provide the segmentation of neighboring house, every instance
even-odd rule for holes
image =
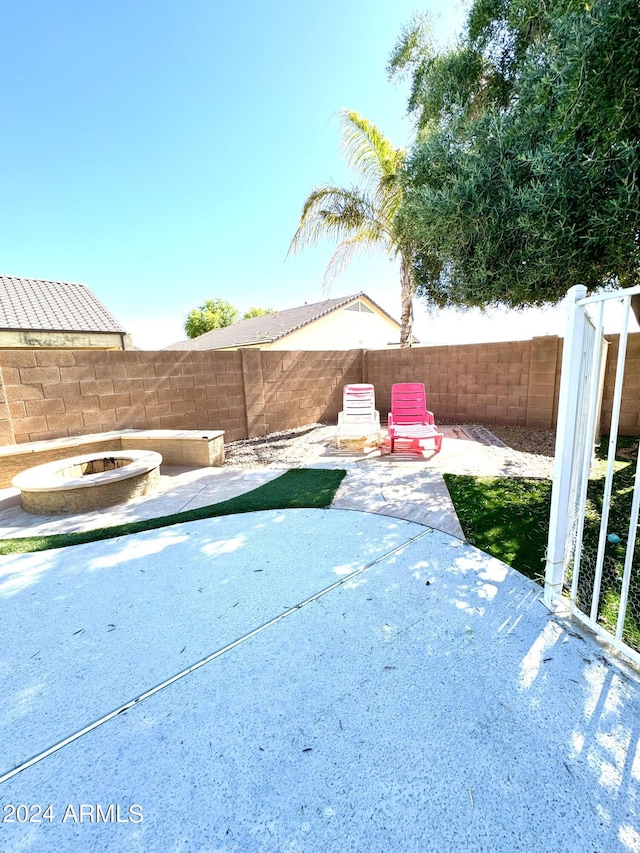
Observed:
[[[227,327],[210,331],[192,339],[183,340],[164,348],[168,350],[223,350],[241,348],[255,348],[275,350],[322,350],[383,349],[399,346],[400,324],[362,292],[354,295],[305,305],[239,321]]]
[[[124,350],[133,348],[131,337],[87,286],[80,284],[0,275],[0,349],[21,348],[59,348]]]

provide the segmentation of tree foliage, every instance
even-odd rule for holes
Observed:
[[[242,319],[248,319],[274,313],[274,309],[269,308],[265,309],[257,307],[252,307],[244,313]]]
[[[397,229],[397,215],[403,199],[404,185],[405,151],[395,147],[371,121],[351,110],[341,110],[340,115],[343,129],[341,148],[347,162],[361,178],[361,185],[347,188],[326,184],[314,188],[304,202],[298,228],[291,242],[289,253],[294,253],[306,245],[314,245],[322,238],[335,238],[339,243],[327,266],[325,273],[325,285],[341,273],[358,252],[380,249],[400,258],[401,292],[401,347],[410,345],[413,317],[413,255],[410,240],[400,235]]]
[[[229,302],[218,298],[207,300],[200,306],[189,313],[185,322],[185,333],[191,339],[212,330],[226,327],[238,321],[239,317],[239,310]],[[257,307],[253,307],[243,313],[241,320],[261,316],[275,312],[272,308],[265,309]]]
[[[194,338],[209,331],[232,325],[238,318],[238,311],[232,304],[219,298],[205,300],[203,304],[189,313],[185,322],[185,332],[189,338]]]
[[[438,306],[542,305],[558,301],[572,284],[582,283],[591,289],[638,283],[640,266],[640,4],[637,0],[564,0],[543,4],[535,0],[474,0],[464,36],[453,50],[436,56],[420,31],[421,21],[415,18],[402,34],[389,65],[392,71],[409,74],[412,83],[409,106],[417,125],[417,141],[409,157],[404,201],[397,220],[400,234],[415,245],[414,274],[419,293]]]

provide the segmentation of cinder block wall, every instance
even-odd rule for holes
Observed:
[[[628,336],[621,407],[620,411],[619,430],[620,434],[635,435],[640,435],[640,334],[635,333]],[[606,433],[610,429],[615,380],[619,346],[619,335],[606,335],[606,339],[610,341],[607,360],[602,407],[601,426],[602,431]]]
[[[47,350],[0,350],[0,445],[128,428],[224,429],[227,442],[321,421],[335,421],[342,404],[342,387],[348,383],[369,382],[375,384],[377,405],[385,418],[390,406],[390,390],[393,382],[424,381],[428,391],[428,402],[438,420],[550,428],[556,424],[562,350],[562,341],[553,336],[518,342],[417,348],[403,350],[303,352],[245,350],[224,352]],[[640,435],[640,333],[629,336],[620,432]],[[604,395],[602,429],[609,429],[618,338],[611,335]]]
[[[0,366],[0,446],[14,444],[15,440],[12,421],[6,396],[2,369]]]
[[[363,350],[346,351],[325,351],[303,352],[265,351],[261,353],[263,379],[266,432],[273,432],[321,421],[337,420],[337,414],[342,408],[343,385],[363,382]]]
[[[335,420],[341,407],[343,384],[362,381],[363,351],[300,352],[245,350],[220,352],[47,350],[0,350],[0,365],[3,381],[0,387],[0,444],[19,443],[127,428],[148,429],[224,429],[226,442],[324,420]]]
[[[428,405],[441,420],[549,428],[554,425],[557,406],[557,392],[554,386],[558,360],[561,356],[561,347],[556,336],[525,341],[504,343],[433,347],[386,351],[368,351],[365,358],[366,381],[375,384],[377,405],[385,416],[389,411],[391,385],[396,382],[424,382],[428,392]]]
[[[0,361],[8,407],[16,443],[128,428],[151,429],[159,428],[184,429],[219,428],[227,431],[227,441],[247,436],[241,357],[239,352],[210,353],[66,350],[12,350],[0,352]]]

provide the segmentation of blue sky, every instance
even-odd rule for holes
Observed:
[[[316,4],[287,0],[234,4],[211,0],[115,0],[103,4],[81,0],[23,0],[2,5],[3,72],[0,78],[3,130],[0,140],[0,164],[3,201],[0,225],[1,274],[83,282],[91,288],[144,348],[159,348],[184,337],[183,324],[188,311],[208,298],[225,298],[242,310],[255,306],[281,309],[326,298],[321,279],[333,247],[327,243],[284,260],[304,199],[314,185],[329,181],[347,185],[353,178],[341,160],[336,110],[346,105],[376,122],[396,145],[410,143],[411,126],[405,116],[406,91],[387,81],[385,67],[398,34],[416,9],[433,13],[435,39],[443,46],[460,32],[465,19],[462,4],[440,0],[372,4],[363,0],[329,0]],[[363,290],[396,318],[401,313],[396,265],[381,255],[358,261],[332,285],[330,296],[341,296]],[[430,317],[418,306],[415,332],[422,341],[485,339],[477,315]],[[521,335],[512,321],[501,335],[495,320],[489,337],[522,337],[557,330],[558,310],[538,327],[525,318]]]

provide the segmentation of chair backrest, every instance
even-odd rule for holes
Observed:
[[[343,417],[349,421],[355,423],[372,421],[375,416],[375,393],[374,386],[370,384],[354,384],[344,386],[343,393]]]
[[[391,386],[391,409],[394,423],[399,424],[424,423],[427,418],[425,387],[423,383],[398,383]]]

